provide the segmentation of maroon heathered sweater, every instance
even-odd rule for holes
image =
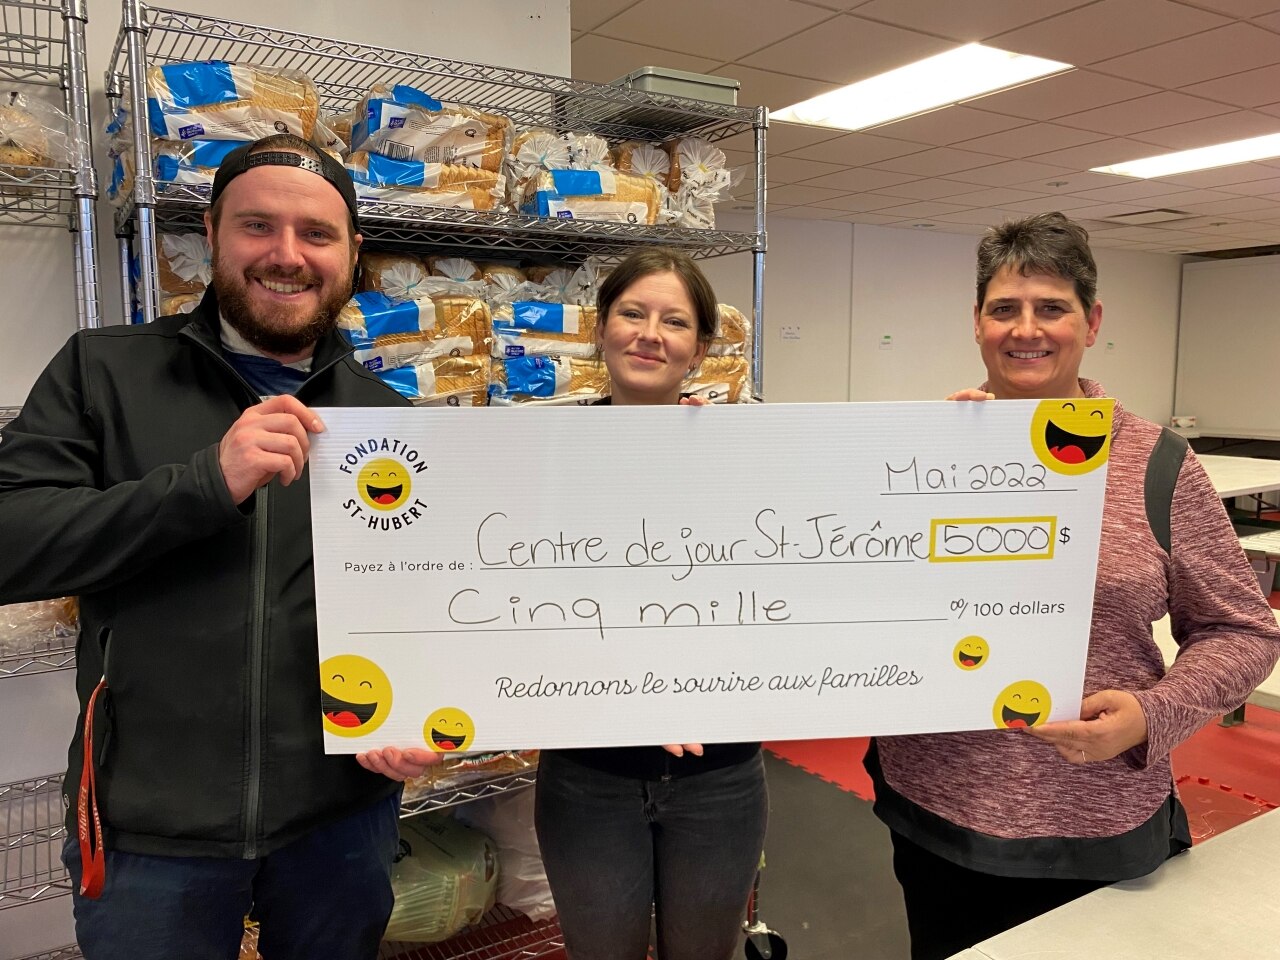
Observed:
[[[880,761],[886,782],[907,800],[963,828],[1001,838],[1118,836],[1146,822],[1169,796],[1172,786],[1170,751],[1206,723],[1240,705],[1273,668],[1280,656],[1280,630],[1204,469],[1189,451],[1178,477],[1171,512],[1171,557],[1154,541],[1144,508],[1144,479],[1147,460],[1161,428],[1127,412],[1116,403],[1084,693],[1116,688],[1134,693],[1146,714],[1149,741],[1110,761],[1073,765],[1060,758],[1051,746],[1019,731],[994,731],[877,738]],[[1150,626],[1167,612],[1180,650],[1167,674]],[[1107,396],[1098,382],[1080,380],[1087,397]]]

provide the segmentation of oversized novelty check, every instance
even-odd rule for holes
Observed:
[[[329,429],[314,442],[310,458],[323,723],[327,751],[345,754],[381,745],[428,746],[438,751],[787,739],[1018,727],[1079,715],[1111,428],[1111,400],[576,408],[319,410]]]

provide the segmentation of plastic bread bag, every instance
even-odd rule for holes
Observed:
[[[753,386],[749,359],[744,356],[712,356],[708,355],[682,386],[682,391],[692,393],[714,403],[736,403],[752,401]]]
[[[313,81],[303,72],[219,61],[176,63],[150,67],[147,72],[149,126],[153,137],[180,141],[211,139],[252,141],[276,133],[289,133],[311,141],[319,115],[319,97]]]
[[[158,234],[156,248],[159,285],[162,293],[169,296],[201,292],[212,280],[211,252],[206,237],[199,233],[169,234]]]
[[[0,96],[0,166],[18,175],[27,167],[66,167],[70,165],[72,155],[68,132],[69,119],[63,111],[47,102],[17,91],[9,91]]]
[[[669,182],[671,160],[670,156],[662,146],[638,141],[627,141],[612,148],[611,153],[614,167],[619,171],[649,177],[667,186]]]
[[[480,267],[471,259],[454,255],[429,255],[423,259],[431,276],[441,277],[458,282],[463,282],[483,280],[483,273]]]
[[[443,814],[423,814],[401,822],[399,848],[390,873],[395,902],[384,936],[387,941],[438,942],[479,921],[494,904],[499,868],[496,847],[488,837]]]
[[[727,168],[727,159],[723,151],[705,139],[697,137],[684,137],[669,142],[663,146],[671,160],[667,186],[674,194],[687,185],[708,185],[717,181]]]
[[[564,356],[526,356],[494,361],[489,387],[490,405],[507,406],[518,405],[587,404],[608,394],[608,373],[601,361]]]
[[[78,603],[74,597],[51,600],[28,602],[0,606],[0,656],[5,658],[28,655],[51,649],[64,647],[74,640],[78,631]]]
[[[493,332],[492,353],[498,359],[531,356],[549,356],[562,355],[584,359],[594,358],[597,352],[595,307],[539,301],[518,301],[509,305],[500,305],[492,313]]]
[[[479,799],[459,806],[455,813],[456,819],[490,837],[497,847],[499,867],[496,897],[498,902],[536,921],[554,915],[555,907],[541,858],[534,823],[534,790],[521,790]]]
[[[737,308],[726,304],[718,304],[717,326],[714,337],[708,348],[708,356],[742,356],[751,354],[752,332],[752,325]]]
[[[362,292],[374,291],[382,293],[394,300],[412,300],[429,295],[424,285],[428,275],[426,267],[419,258],[411,255],[385,252],[360,252],[359,259]]]
[[[259,931],[259,923],[245,919],[244,929],[237,960],[262,960],[261,956],[258,951]]]
[[[446,754],[439,763],[428,767],[422,776],[405,781],[404,803],[412,803],[432,794],[438,794],[463,788],[472,784],[514,774],[531,774],[535,771],[539,753],[538,750],[490,752],[467,754]]]
[[[395,159],[354,149],[344,163],[352,177],[359,197],[399,203],[481,211],[494,210],[504,195],[504,181],[501,174],[486,170],[456,165]]]
[[[204,290],[198,292],[186,293],[163,297],[159,304],[159,316],[165,316],[180,314],[189,314],[193,312],[203,298]]]
[[[529,183],[537,174],[545,170],[568,170],[571,163],[570,144],[564,137],[553,131],[542,128],[531,128],[519,132],[513,139],[504,167],[507,176],[508,202],[513,209],[519,208]]]
[[[413,403],[421,405],[435,405],[435,401],[447,400],[451,397],[470,396],[470,403],[446,403],[450,406],[465,405],[484,406],[488,383],[488,359],[480,355],[475,356],[443,357],[376,372],[379,378]]]
[[[608,141],[596,135],[587,133],[568,133],[563,135],[569,146],[570,160],[570,168],[581,170],[606,170],[615,169]]]
[[[351,131],[351,149],[405,161],[413,160],[430,165],[454,165],[499,172],[512,134],[512,124],[506,117],[459,106],[446,104],[411,86],[397,85],[391,88],[375,87],[357,105]]]
[[[440,297],[411,300],[395,300],[376,290],[356,294],[340,311],[337,324],[339,330],[353,347],[355,360],[374,373],[444,357],[463,357],[488,353],[491,340],[491,317],[488,305],[480,299]]]
[[[521,203],[521,212],[545,218],[600,220],[619,223],[652,224],[656,221],[662,201],[659,185],[650,178],[608,170],[555,170],[539,172],[528,182]]]
[[[229,153],[243,145],[241,140],[213,139],[182,142],[152,139],[153,168],[158,187],[162,192],[166,183],[193,185],[211,185],[218,168]]]

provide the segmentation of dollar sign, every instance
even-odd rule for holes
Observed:
[[[1060,543],[1065,545],[1071,540],[1069,527],[1063,527],[1061,530],[1058,538]]]

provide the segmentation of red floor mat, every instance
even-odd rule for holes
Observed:
[[[764,748],[779,758],[869,802],[874,799],[872,784],[861,763],[869,743],[869,738],[848,738],[771,742],[765,743]]]
[[[1232,727],[1222,727],[1215,722],[1204,728],[1173,751],[1174,776],[1207,777],[1215,784],[1224,785],[1239,793],[1248,793],[1274,804],[1280,804],[1280,712],[1248,704],[1246,708],[1246,723]]]

